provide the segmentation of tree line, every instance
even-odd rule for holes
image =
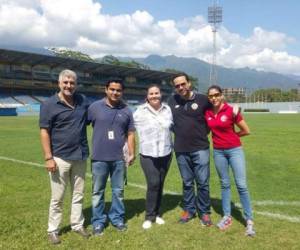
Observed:
[[[295,88],[287,90],[283,90],[279,88],[270,88],[266,89],[258,89],[254,91],[249,94],[238,94],[238,93],[227,96],[226,97],[227,101],[230,102],[237,103],[252,102],[256,103],[257,102],[287,102],[300,101],[300,94],[299,90]]]

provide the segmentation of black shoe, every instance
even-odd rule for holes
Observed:
[[[61,242],[60,237],[59,239],[58,233],[54,232],[50,232],[52,233],[48,233],[48,240],[53,244],[60,244]]]
[[[103,225],[98,225],[100,226],[96,226],[93,230],[93,235],[95,236],[99,236],[103,235],[104,227]]]
[[[90,237],[90,233],[88,233],[84,227],[82,227],[76,230],[73,230],[74,232],[78,234],[87,239]]]
[[[119,224],[113,226],[119,231],[122,232],[122,231],[126,231],[127,229],[127,225],[123,223],[119,223]]]

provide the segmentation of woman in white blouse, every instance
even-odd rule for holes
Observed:
[[[162,198],[164,181],[169,168],[172,156],[172,145],[170,129],[173,123],[171,111],[168,105],[161,102],[162,95],[160,89],[157,85],[151,85],[147,91],[146,103],[138,107],[134,114],[134,118],[135,126],[137,130],[139,138],[139,146],[140,160],[143,171],[144,172],[147,184],[145,221],[142,226],[145,229],[149,229],[152,225],[153,222],[160,224],[164,224],[165,222],[161,217],[160,207]]]

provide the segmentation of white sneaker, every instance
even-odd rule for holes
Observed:
[[[165,223],[165,222],[161,217],[157,216],[155,222],[160,225],[166,224]]]
[[[252,220],[248,220],[247,223],[245,235],[248,236],[254,236],[256,234],[254,228],[254,224]]]
[[[149,220],[145,220],[147,221],[144,221],[142,227],[144,228],[142,229],[147,229],[151,228],[152,224],[153,223]]]

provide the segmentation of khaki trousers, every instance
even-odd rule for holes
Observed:
[[[50,178],[51,190],[51,198],[49,210],[48,233],[53,232],[58,232],[60,224],[62,219],[62,215],[63,201],[65,192],[68,182],[70,182],[72,198],[71,210],[70,221],[72,230],[77,230],[83,226],[84,220],[83,214],[82,210],[83,206],[84,186],[86,169],[86,160],[78,160],[74,161],[64,160],[55,156],[54,159],[58,168],[56,172],[52,173],[49,173]]]

